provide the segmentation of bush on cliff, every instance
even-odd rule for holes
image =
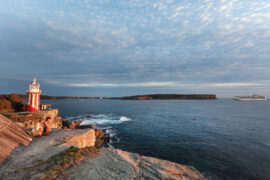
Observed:
[[[13,109],[12,106],[11,102],[5,99],[0,99],[0,112],[4,113],[7,112],[11,112],[15,110]]]
[[[15,173],[21,173],[21,171],[25,171],[23,173],[27,173],[29,177],[33,177],[33,175],[38,173],[39,175],[42,174],[40,177],[35,177],[35,179],[44,180],[64,179],[64,178],[67,174],[66,170],[71,167],[73,167],[77,165],[82,161],[86,159],[95,157],[101,154],[100,153],[95,147],[89,147],[81,148],[81,149],[71,146],[71,147],[58,153],[58,154],[51,156],[49,159],[45,160],[39,160],[32,166],[23,167],[19,169],[16,170]]]
[[[1,113],[10,112],[16,112],[25,111],[26,109],[26,105],[24,103],[22,98],[20,98],[18,94],[12,94],[8,95],[4,95],[0,96],[0,111]]]

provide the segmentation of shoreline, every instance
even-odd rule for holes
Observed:
[[[143,178],[158,179],[202,179],[206,179],[199,171],[192,167],[183,165],[165,160],[145,156],[141,156],[136,153],[131,153],[117,149],[113,149],[102,147],[95,152],[90,153],[91,157],[82,159],[79,163],[72,164],[69,168],[65,169],[65,173],[56,175],[53,179],[57,177],[61,177],[67,179],[79,179],[92,177],[90,179],[139,179]],[[21,145],[14,149],[10,155],[4,162],[0,164],[0,176],[5,179],[21,179],[25,178],[30,179],[43,179],[44,175],[47,175],[54,171],[52,167],[49,167],[52,157],[68,150],[71,147],[66,145],[66,141],[61,139],[65,137],[75,138],[80,137],[92,129],[55,129],[47,136],[43,136],[38,138],[34,138],[32,142],[27,146],[23,146]],[[81,144],[82,139],[76,141],[77,144]],[[80,149],[84,149],[83,145]]]
[[[137,153],[132,153],[118,149],[113,149],[109,148],[109,140],[104,130],[98,129],[93,125],[78,125],[81,123],[64,121],[58,116],[58,110],[54,109],[47,112],[38,112],[44,115],[43,120],[47,119],[47,116],[53,116],[50,121],[45,121],[54,128],[48,134],[37,137],[29,137],[29,143],[19,144],[18,138],[22,135],[25,139],[28,134],[16,133],[18,137],[11,138],[7,138],[8,143],[17,143],[8,154],[5,159],[0,164],[0,177],[4,179],[56,179],[60,178],[71,179],[83,179],[87,178],[96,179],[162,179],[206,179],[198,170],[193,167],[151,157],[146,156],[142,156]],[[24,119],[25,122],[16,123],[4,117],[0,117],[15,127],[29,133],[29,129],[33,128],[37,122],[29,119]],[[13,137],[14,131],[8,130],[4,133],[6,137]],[[59,126],[60,120],[62,125]],[[31,113],[36,114],[37,112]]]

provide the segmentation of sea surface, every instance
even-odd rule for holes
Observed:
[[[78,120],[83,121],[83,124],[95,124],[100,128],[105,128],[107,133],[111,136],[111,140],[110,145],[115,148],[138,153],[163,159],[195,167],[209,179],[270,179],[270,100],[266,101],[236,101],[229,99],[220,99],[218,100],[154,100],[148,101],[122,100],[43,100],[42,103],[51,103],[54,108],[58,108],[63,119],[70,120]]]

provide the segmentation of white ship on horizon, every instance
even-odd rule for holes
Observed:
[[[234,100],[243,101],[248,101],[246,100],[255,101],[266,101],[267,99],[267,97],[265,96],[263,96],[255,94],[251,96],[235,96]]]

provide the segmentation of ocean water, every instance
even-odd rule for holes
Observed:
[[[270,101],[234,101],[230,99],[220,99],[218,100],[161,100],[143,101],[121,100],[43,100],[42,103],[52,103],[54,108],[58,108],[63,119],[70,120],[81,120],[83,124],[95,124],[100,128],[105,128],[107,133],[111,136],[111,143],[112,148],[117,148],[132,152],[139,153],[143,155],[155,157],[195,167],[209,179],[270,179]]]

